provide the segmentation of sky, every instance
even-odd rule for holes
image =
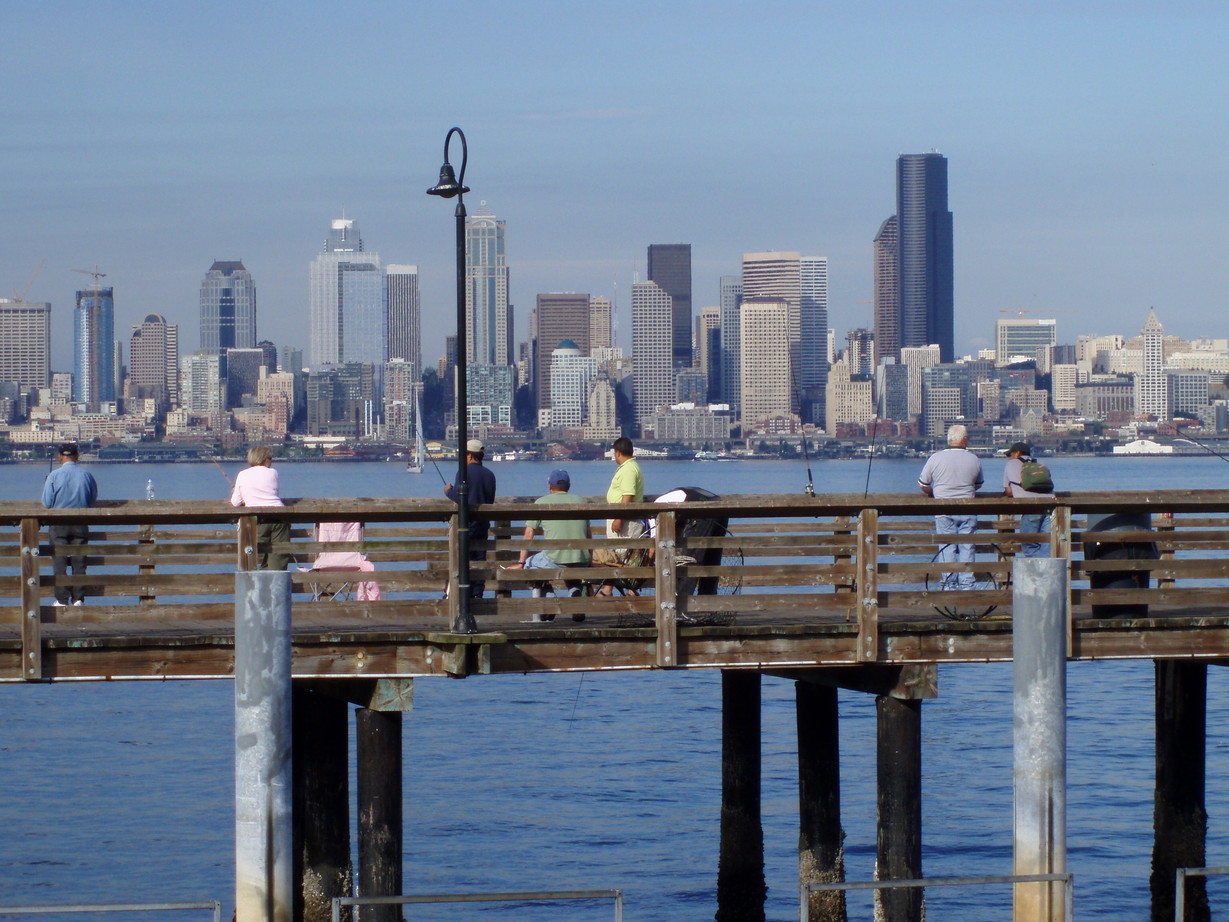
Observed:
[[[30,0],[0,5],[0,295],[53,303],[53,366],[70,371],[73,297],[96,265],[115,292],[117,338],[153,311],[180,325],[181,354],[197,348],[200,281],[214,260],[242,259],[257,284],[259,337],[308,350],[308,267],[336,217],[351,217],[383,262],[419,265],[425,362],[434,363],[455,323],[454,203],[423,194],[437,179],[448,128],[459,125],[468,139],[468,211],[485,206],[504,221],[518,339],[538,292],[575,291],[615,298],[623,344],[630,344],[630,289],[652,243],[692,243],[694,307],[717,303],[718,277],[739,274],[743,252],[786,250],[829,257],[829,323],[838,333],[872,324],[872,238],[895,207],[896,156],[938,150],[949,159],[949,206],[954,215],[956,348],[963,353],[993,345],[994,322],[1004,316],[1055,317],[1060,343],[1082,334],[1137,334],[1152,306],[1169,334],[1229,337],[1228,183],[1229,5],[1222,2],[870,0],[859,2],[481,2],[294,2],[179,4],[109,0]]]

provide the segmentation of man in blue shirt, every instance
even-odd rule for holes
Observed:
[[[95,504],[97,497],[97,485],[92,475],[78,465],[78,448],[72,444],[63,444],[59,450],[60,467],[47,475],[42,496],[43,505],[50,509],[89,508]],[[48,526],[49,539],[53,547],[53,570],[57,578],[55,589],[55,606],[73,605],[83,605],[86,587],[78,585],[72,587],[61,585],[59,577],[66,575],[70,564],[75,577],[86,574],[86,555],[61,555],[59,545],[81,545],[88,541],[88,527],[84,524],[64,524]]]

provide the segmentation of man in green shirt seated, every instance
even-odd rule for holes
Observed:
[[[577,542],[592,539],[589,519],[579,518],[533,520],[526,522],[523,538],[529,542],[539,530],[546,540],[572,541]],[[584,548],[551,548],[531,554],[528,549],[522,550],[519,556],[519,565],[526,569],[555,569],[567,567],[582,567],[590,565],[590,551]],[[580,497],[570,493],[570,476],[566,470],[556,469],[551,472],[548,481],[549,493],[535,500],[535,504],[546,505],[582,505],[586,502]],[[581,595],[580,581],[567,582],[573,596]],[[535,595],[541,594],[541,590],[535,587]]]

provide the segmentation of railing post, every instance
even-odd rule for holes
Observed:
[[[1154,530],[1160,533],[1158,544],[1167,545],[1174,536],[1175,524],[1173,513],[1161,513],[1152,515],[1152,522]],[[1172,546],[1167,547],[1163,546],[1159,554],[1159,560],[1172,562],[1176,557],[1176,552]],[[1162,576],[1158,574],[1157,579],[1157,587],[1161,589],[1174,587],[1176,580],[1173,576]]]
[[[657,629],[657,665],[664,667],[678,666],[678,606],[676,549],[677,521],[676,513],[672,510],[658,514],[657,520],[655,566],[657,611],[656,615]]]
[[[448,576],[445,600],[448,618],[451,629],[456,631],[459,625],[461,606],[459,601],[460,591],[458,587],[459,563],[460,559],[458,535],[459,513],[453,513],[448,520]]]
[[[138,571],[141,576],[151,578],[151,582],[148,588],[144,588],[138,599],[140,605],[156,604],[156,592],[152,587],[152,579],[155,573],[155,538],[154,525],[148,523],[139,526],[138,541],[138,555],[140,562],[138,566]]]
[[[291,577],[287,571],[237,572],[235,582],[235,744],[236,922],[289,922],[293,909],[292,750],[291,607]]]
[[[878,656],[878,526],[879,515],[877,509],[862,509],[859,514],[857,532],[857,565],[856,569],[858,637],[857,658],[860,662],[875,662]]]
[[[39,534],[39,523],[37,519],[23,518],[20,522],[20,560],[21,586],[20,590],[22,653],[22,675],[26,680],[35,681],[43,678],[41,636]]]
[[[1072,567],[1071,562],[1073,542],[1072,529],[1072,511],[1070,506],[1055,506],[1051,515],[1051,554],[1053,558],[1066,560],[1067,574],[1065,585],[1066,649],[1070,652],[1075,650],[1074,621],[1072,598]]]
[[[834,518],[832,526],[832,533],[835,541],[839,536],[852,534],[853,530],[849,516],[842,515]],[[834,594],[851,594],[855,590],[857,579],[856,574],[851,582],[840,582],[838,578],[834,578]],[[834,552],[833,559],[834,566],[838,567],[843,563],[848,563],[855,559],[857,550],[853,556]]]
[[[237,569],[241,571],[254,571],[258,569],[258,523],[255,515],[245,514],[238,517],[238,528]]]

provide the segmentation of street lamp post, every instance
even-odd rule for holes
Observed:
[[[444,159],[438,183],[426,192],[445,199],[456,198],[455,222],[456,248],[456,360],[455,365],[458,444],[458,467],[455,495],[458,506],[458,523],[457,527],[458,557],[456,572],[452,576],[452,585],[457,595],[454,621],[452,627],[453,632],[470,634],[478,632],[470,606],[470,555],[467,463],[466,459],[468,400],[467,389],[466,257],[464,193],[471,191],[463,184],[467,162],[467,146],[464,133],[456,126],[447,133],[444,146]],[[449,145],[454,134],[459,136],[462,147],[462,161],[458,180],[448,158]]]

